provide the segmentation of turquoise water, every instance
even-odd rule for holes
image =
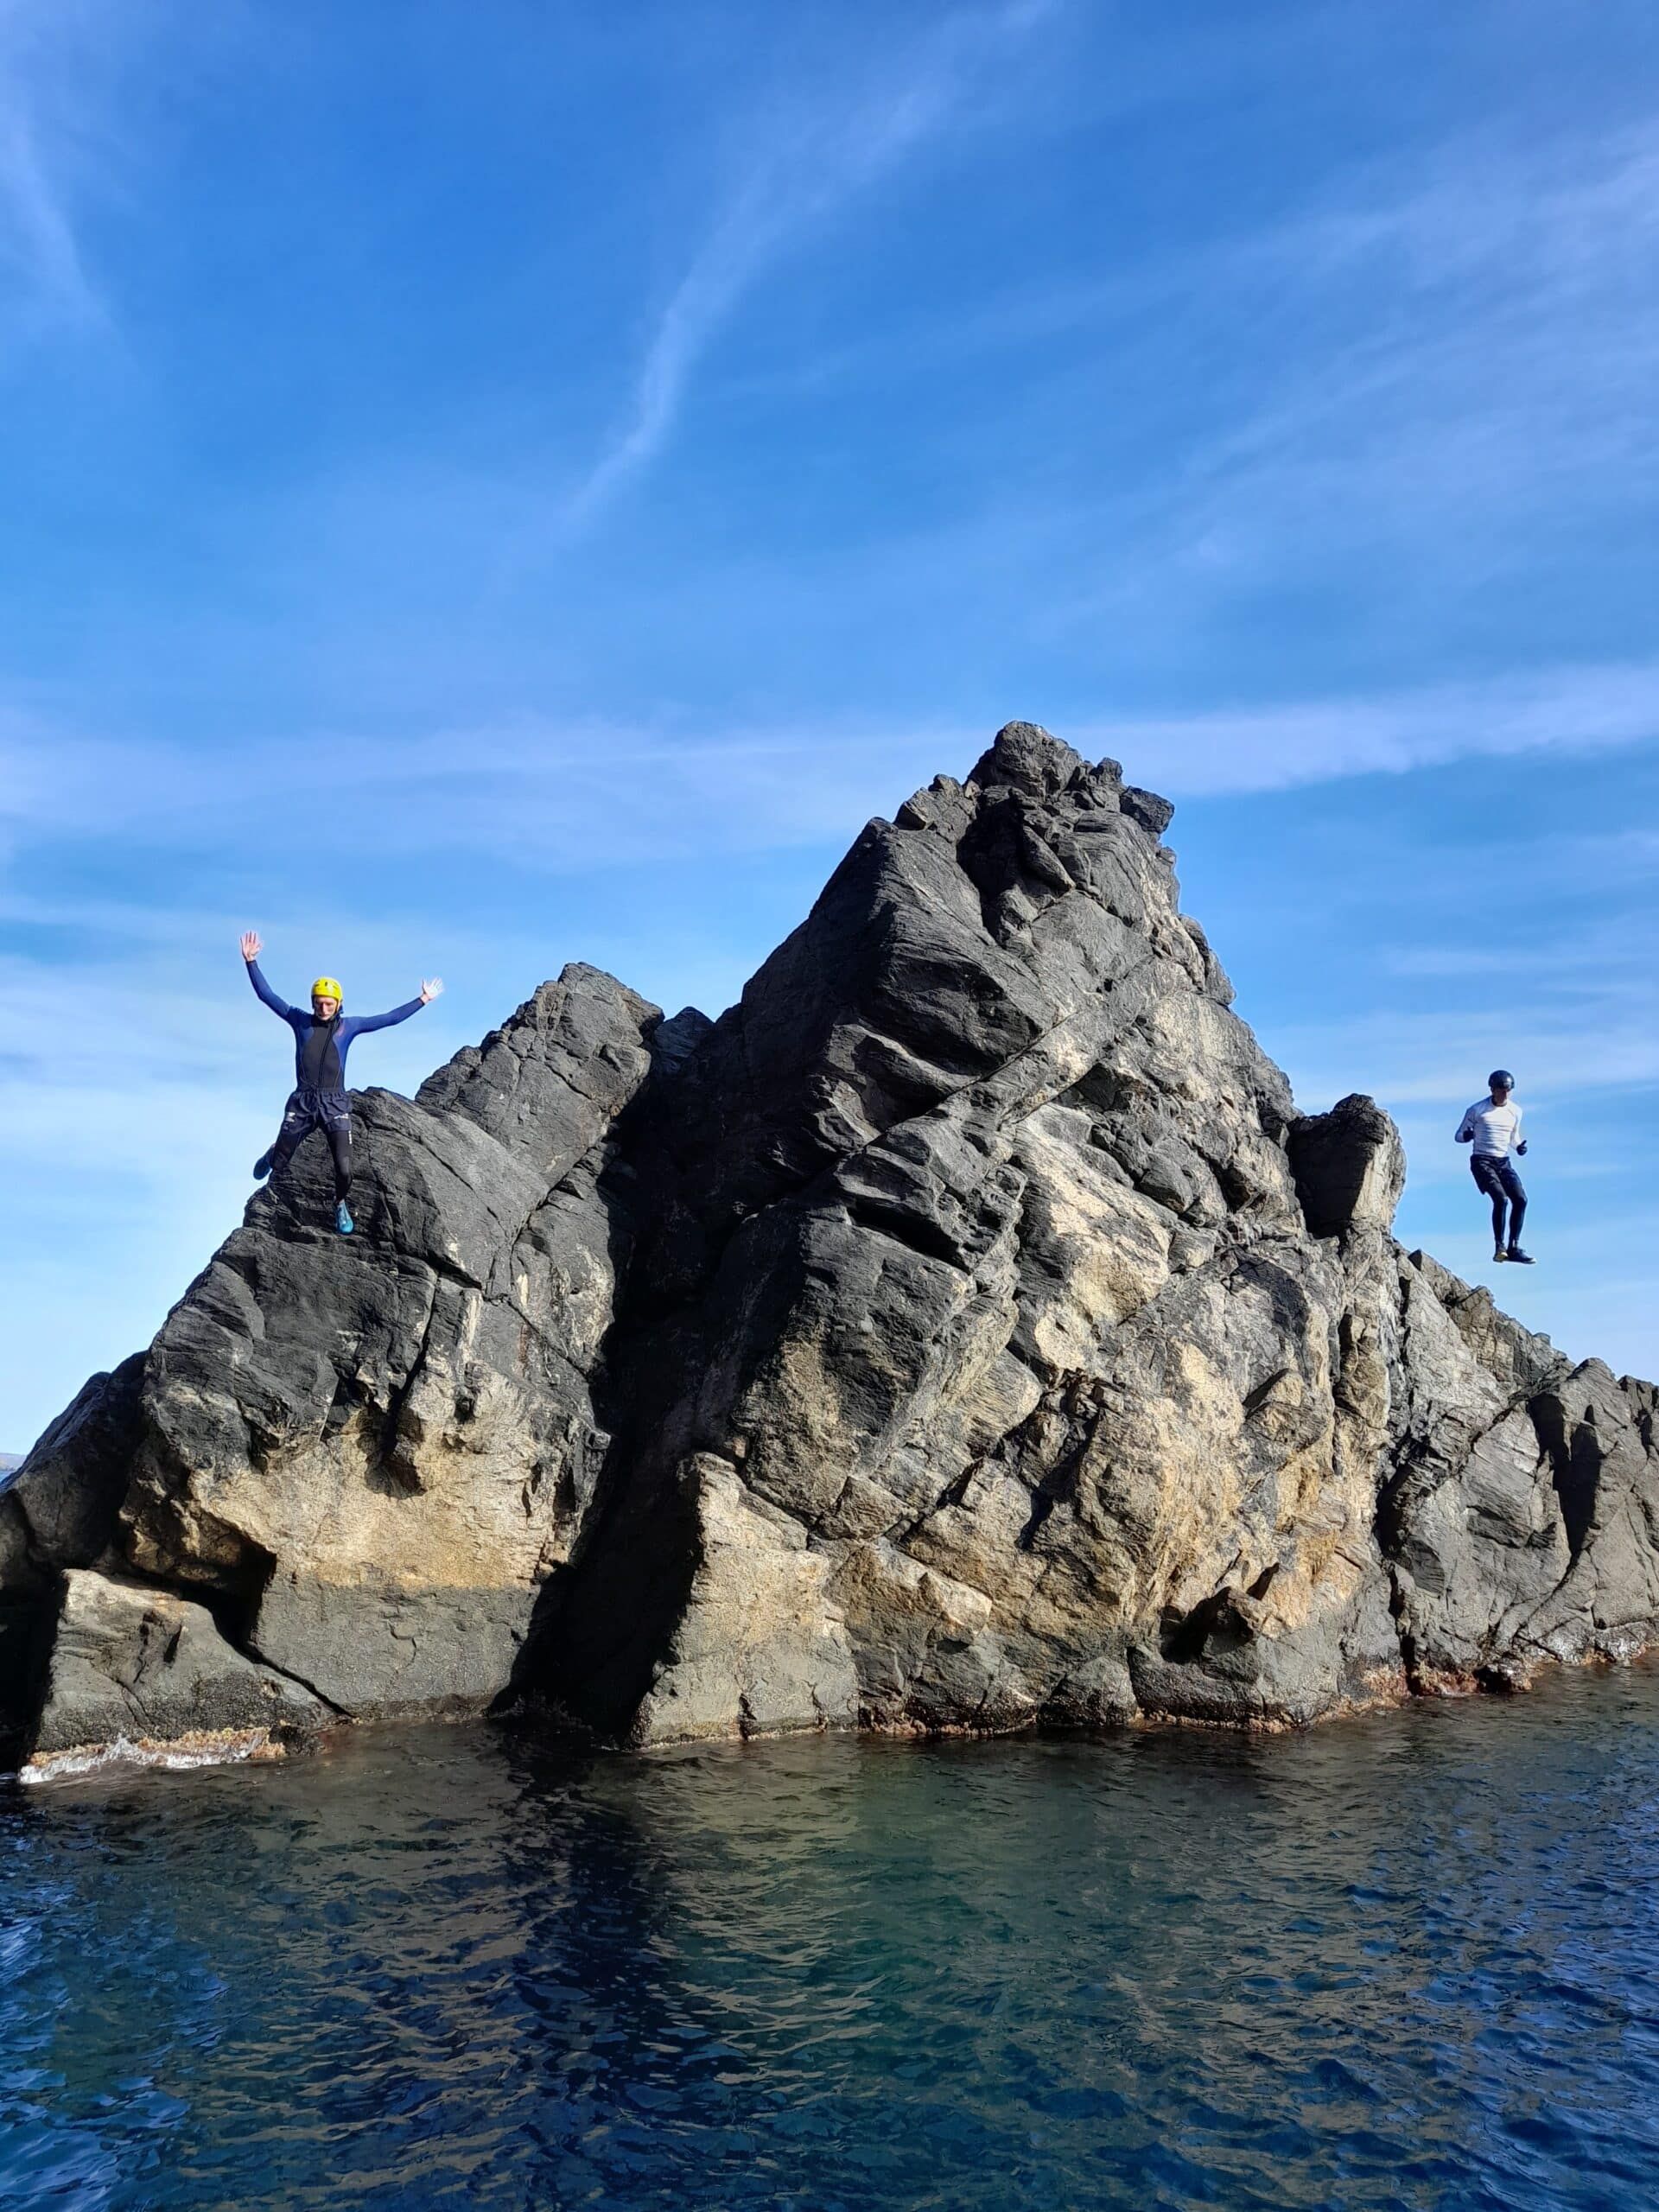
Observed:
[[[534,1753],[485,1729],[367,1733],[290,1766],[67,1784],[0,1799],[0,2196],[9,2208],[786,2207],[1410,2207],[1649,2206],[1659,2201],[1659,1672],[1561,1677],[1527,1700],[1421,1708],[1256,1744],[1198,1732],[928,1746],[823,1739],[640,1758]]]

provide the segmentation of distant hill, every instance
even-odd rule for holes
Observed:
[[[23,1455],[0,1452],[0,1477],[12,1471],[21,1465]]]

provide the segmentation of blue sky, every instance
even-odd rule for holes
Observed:
[[[257,925],[279,989],[331,969],[361,1009],[442,971],[448,994],[414,1024],[358,1047],[357,1078],[408,1088],[573,957],[604,964],[661,1003],[717,1008],[801,912],[857,826],[1023,716],[1174,796],[1183,885],[1305,1107],[1369,1089],[1401,1117],[1412,1160],[1401,1232],[1478,1278],[1484,1220],[1449,1128],[1495,1060],[1515,1066],[1531,1110],[1535,1271],[1497,1286],[1529,1323],[1637,1372],[1659,1369],[1659,1211],[1645,1165],[1659,1070],[1654,865],[1659,849],[1659,18],[1649,0],[1141,3],[544,0],[0,0],[0,1446],[21,1448],[89,1372],[141,1344],[238,1214],[285,1092],[284,1035],[246,992],[234,939]]]

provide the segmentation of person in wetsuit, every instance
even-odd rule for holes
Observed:
[[[336,1205],[335,1225],[340,1234],[350,1234],[355,1225],[347,1204],[352,1173],[352,1133],[350,1105],[345,1085],[346,1055],[355,1036],[405,1021],[442,991],[442,979],[423,981],[417,997],[387,1013],[368,1017],[344,1017],[340,984],[332,977],[320,977],[312,984],[310,1012],[288,1006],[268,985],[257,963],[263,944],[257,933],[249,931],[239,942],[253,991],[295,1033],[296,1084],[287,1103],[278,1135],[271,1147],[254,1164],[253,1174],[259,1180],[286,1163],[308,1131],[320,1128],[327,1135],[334,1161]]]
[[[1471,1166],[1477,1185],[1491,1204],[1496,1262],[1532,1265],[1534,1261],[1521,1246],[1520,1236],[1527,1207],[1527,1193],[1510,1154],[1525,1155],[1528,1147],[1520,1135],[1522,1110],[1513,1103],[1514,1076],[1507,1069],[1497,1069],[1489,1077],[1489,1096],[1474,1103],[1465,1112],[1455,1133],[1455,1142],[1472,1144]]]

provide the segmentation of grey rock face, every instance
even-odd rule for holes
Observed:
[[[60,1570],[89,1564],[106,1549],[112,1536],[137,1438],[137,1404],[145,1358],[139,1353],[111,1373],[93,1375],[15,1471],[28,1468],[28,1481],[11,1480],[0,1492],[0,1764],[10,1764],[19,1753],[37,1707],[43,1643],[52,1618]]]
[[[1522,1682],[1542,1659],[1628,1655],[1654,1639],[1659,1605],[1652,1389],[1567,1361],[1389,1231],[1406,1164],[1394,1125],[1369,1098],[1306,1117],[1242,1020],[1203,931],[1179,912],[1162,802],[1027,724],[1010,725],[962,784],[943,776],[861,834],[810,912],[721,1018],[662,1017],[607,976],[574,967],[407,1100],[363,1096],[360,1236],[345,1243],[326,1229],[324,1160],[302,1147],[289,1185],[260,1196],[141,1360],[87,1388],[0,1499],[0,1595],[64,1645],[58,1578],[84,1568],[208,1602],[226,1651],[288,1682],[315,1714],[377,1715],[528,1702],[603,1737],[635,1742],[826,1726],[988,1730],[1167,1717],[1280,1726],[1408,1693]]]
[[[145,1357],[137,1353],[111,1373],[92,1376],[68,1408],[53,1422],[25,1459],[29,1478],[0,1492],[0,1590],[15,1598],[48,1592],[60,1567],[87,1565],[104,1551],[113,1533],[137,1438],[137,1409]]]
[[[313,1732],[329,1718],[319,1703],[279,1675],[251,1663],[222,1641],[207,1609],[164,1591],[117,1583],[89,1570],[72,1569],[66,1575],[38,1719],[32,1732],[29,1767],[37,1771],[117,1749],[141,1757],[169,1749],[243,1755],[262,1752],[295,1736]]]
[[[207,1600],[245,1652],[353,1716],[480,1707],[507,1681],[542,1585],[577,1538],[609,1443],[598,1402],[626,1230],[623,1204],[600,1190],[621,1115],[648,1075],[657,1011],[598,971],[575,966],[537,993],[501,1030],[438,1073],[414,1103],[375,1091],[358,1098],[358,1234],[345,1241],[331,1232],[321,1148],[302,1147],[290,1181],[253,1198],[245,1219],[170,1314],[146,1356],[88,1389],[33,1452],[0,1502],[0,1586],[17,1607],[63,1569],[92,1566]]]
[[[1389,1116],[1368,1096],[1352,1093],[1325,1115],[1297,1117],[1288,1128],[1286,1146],[1310,1234],[1323,1239],[1359,1224],[1389,1230],[1405,1184],[1406,1161],[1398,1133]]]

